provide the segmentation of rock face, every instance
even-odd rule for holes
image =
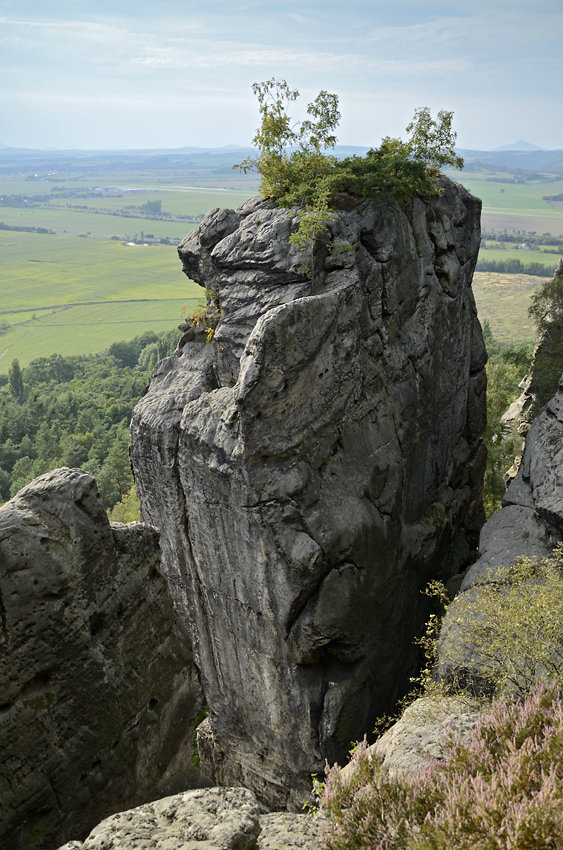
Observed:
[[[160,554],[156,530],[140,523],[110,526],[92,475],[79,470],[61,469],[35,479],[0,509],[0,818],[0,846],[5,850],[48,850],[65,840],[86,834],[102,817],[122,806],[134,805],[167,788],[184,789],[191,773],[191,734],[193,727],[192,662],[190,639],[175,617],[165,580],[159,571]]]
[[[518,472],[506,492],[502,502],[503,507],[486,522],[481,531],[478,560],[470,567],[461,585],[461,591],[475,595],[478,586],[493,580],[495,567],[511,565],[519,556],[534,557],[549,556],[558,542],[563,540],[563,378],[557,392],[531,424],[526,438],[524,450]],[[439,676],[447,679],[470,667],[474,674],[479,672],[480,663],[476,658],[474,648],[452,618],[446,615],[440,637],[439,652]]]
[[[462,592],[486,580],[490,568],[503,565],[508,566],[519,556],[544,556],[550,554],[557,542],[563,538],[563,378],[556,394],[547,404],[542,413],[535,418],[528,432],[518,473],[508,488],[502,502],[503,508],[492,516],[483,527],[480,538],[479,551],[480,557],[468,572],[461,587]]]
[[[243,788],[212,788],[206,790],[192,791],[172,796],[110,817],[96,827],[84,842],[71,841],[58,850],[168,850],[184,848],[194,850],[199,846],[204,850],[305,850],[314,850],[322,818],[315,820],[310,815],[280,813],[262,814],[253,793]]]
[[[252,789],[269,807],[299,808],[310,787],[309,774],[346,755],[350,742],[373,729],[375,718],[390,709],[406,687],[419,659],[412,643],[428,612],[421,590],[432,576],[447,579],[470,563],[482,520],[481,486],[485,455],[480,439],[485,423],[485,352],[470,285],[479,245],[479,200],[446,179],[442,196],[404,206],[349,199],[330,227],[332,248],[315,245],[313,281],[302,268],[312,261],[288,241],[298,225],[297,211],[279,209],[257,197],[234,210],[212,210],[178,248],[186,274],[204,286],[222,316],[208,345],[202,328],[188,325],[176,355],[156,364],[148,393],[137,406],[132,423],[132,457],[144,520],[160,528],[163,564],[178,610],[191,625],[196,661],[211,715],[206,726],[210,771],[216,784],[239,784]]]
[[[517,401],[518,405],[518,429],[522,436],[526,435],[534,419],[541,411],[557,390],[559,380],[563,366],[563,322],[559,305],[560,299],[555,298],[556,308],[548,318],[548,328],[539,333],[535,343],[530,373],[524,381],[523,393]],[[563,286],[563,257],[560,257],[555,271],[553,281],[547,285],[551,287]]]

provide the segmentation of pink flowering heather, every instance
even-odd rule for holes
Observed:
[[[411,778],[390,778],[381,768],[381,758],[367,756],[365,742],[358,747],[352,758],[350,774],[343,778],[339,767],[329,768],[320,803],[330,820],[323,839],[326,850],[563,850],[563,705],[558,687],[538,683],[524,702],[494,701],[490,713],[480,718],[470,746],[451,744],[446,758]]]

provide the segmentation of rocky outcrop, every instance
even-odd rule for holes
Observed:
[[[472,613],[474,599],[477,603],[478,586],[495,580],[496,568],[513,564],[518,557],[548,557],[559,541],[563,540],[563,481],[561,472],[563,468],[563,378],[556,394],[534,420],[527,434],[524,450],[517,474],[508,488],[502,502],[503,507],[486,522],[481,532],[478,559],[467,572],[461,585],[461,592],[470,594],[465,611],[468,618],[479,617],[479,612]],[[471,670],[471,683],[483,668],[470,641],[470,629],[458,623],[459,615],[446,614],[440,637],[438,670],[441,678],[448,679],[463,677],[465,671]]]
[[[476,700],[463,696],[437,696],[433,697],[425,696],[419,698],[406,708],[402,715],[381,737],[376,743],[367,748],[367,755],[376,754],[383,758],[382,767],[391,774],[415,778],[420,771],[434,762],[444,760],[449,744],[453,741],[457,744],[469,745],[480,714],[480,707]],[[350,773],[350,769],[347,765],[343,770],[344,777]]]
[[[158,793],[190,787],[193,716],[191,640],[175,616],[164,578],[159,571],[160,554],[157,531],[140,523],[110,526],[92,475],[80,470],[60,469],[35,479],[0,509],[0,695],[0,846],[5,850],[48,850],[66,839],[86,834],[100,819],[121,806],[134,805]]]
[[[186,792],[112,816],[98,825],[84,842],[71,841],[59,850],[157,850],[172,848],[196,848],[201,845],[202,850],[302,850],[314,850],[321,820],[314,820],[310,815],[280,813],[260,814],[260,808],[254,795],[245,788],[212,788],[205,790]]]
[[[299,808],[310,787],[309,773],[322,771],[324,762],[344,759],[351,741],[372,730],[376,717],[391,710],[418,665],[417,651],[411,643],[427,617],[426,599],[420,592],[432,576],[447,579],[470,563],[482,520],[481,486],[485,455],[480,439],[485,423],[485,352],[470,285],[479,245],[479,202],[460,186],[444,179],[442,196],[401,205],[348,198],[330,227],[331,245],[315,244],[314,278],[307,277],[311,251],[302,254],[288,240],[300,221],[296,210],[282,210],[257,197],[234,210],[212,210],[178,248],[186,274],[206,287],[213,314],[222,316],[208,345],[203,324],[188,323],[176,356],[160,361],[132,420],[132,457],[144,520],[160,528],[163,564],[178,609],[192,629],[196,662],[211,713],[206,730],[211,774],[217,784],[239,784],[252,789],[267,806]]]
[[[491,568],[510,565],[519,556],[545,556],[550,554],[559,540],[563,539],[563,482],[561,475],[563,464],[563,382],[560,382],[557,392],[533,422],[527,434],[524,450],[517,474],[503,497],[501,510],[492,516],[483,527],[480,538],[479,553],[480,557],[468,572],[461,587],[462,591],[486,581]]]
[[[535,342],[530,373],[525,379],[522,394],[516,402],[518,409],[518,430],[525,437],[533,421],[556,392],[563,365],[563,322],[561,314],[561,296],[555,296],[551,303],[555,306],[551,314],[547,313],[545,326],[541,329]],[[546,282],[547,287],[563,287],[563,256],[558,261],[552,282]]]

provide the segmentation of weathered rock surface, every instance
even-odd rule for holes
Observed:
[[[525,446],[518,472],[503,497],[503,507],[486,522],[481,531],[478,560],[469,569],[461,586],[461,592],[475,593],[475,587],[493,580],[495,568],[512,564],[518,556],[535,557],[549,556],[558,542],[563,539],[563,378],[557,392],[533,422],[526,436]],[[440,638],[439,653],[439,668],[441,677],[448,678],[469,667],[478,674],[480,667],[472,645],[467,643],[466,632],[446,614]]]
[[[96,827],[84,842],[71,841],[59,850],[165,850],[202,847],[206,850],[302,850],[314,850],[320,822],[305,814],[274,813],[263,815],[253,793],[243,788],[212,788],[175,795],[110,817]]]
[[[479,548],[480,557],[468,572],[461,587],[463,592],[473,585],[487,580],[487,574],[491,567],[509,565],[519,556],[546,556],[551,552],[558,541],[563,538],[563,382],[560,382],[557,392],[533,422],[528,432],[518,473],[508,488],[503,499],[503,507],[487,521],[481,532]]]
[[[563,320],[559,306],[548,318],[548,327],[539,333],[535,343],[530,373],[525,380],[522,394],[517,401],[518,407],[518,431],[525,437],[533,421],[556,392],[563,367]],[[555,270],[553,284],[563,284],[563,257],[561,257]]]
[[[3,850],[48,850],[65,839],[86,833],[98,820],[120,807],[143,802],[153,793],[185,788],[191,774],[191,733],[193,728],[192,659],[190,639],[175,616],[166,583],[159,570],[160,554],[156,530],[140,523],[110,526],[92,475],[79,470],[60,469],[35,479],[0,509],[0,844]]]
[[[470,285],[479,245],[479,200],[446,179],[442,196],[406,205],[355,201],[330,224],[333,251],[315,245],[315,276],[311,282],[303,271],[303,256],[288,240],[298,224],[297,212],[278,209],[257,197],[236,210],[213,210],[178,248],[187,274],[207,288],[223,313],[209,346],[198,329],[188,328],[176,356],[157,363],[148,393],[137,406],[132,423],[132,456],[144,520],[160,528],[163,563],[177,606],[192,629],[196,661],[211,714],[208,722],[209,770],[215,783],[251,787],[266,806],[299,808],[309,789],[309,774],[345,757],[350,741],[373,729],[375,718],[391,710],[419,661],[412,640],[427,618],[426,600],[420,591],[431,577],[449,578],[470,563],[482,520],[481,486],[485,455],[480,439],[485,423],[485,352]]]
[[[414,777],[422,769],[437,760],[442,760],[445,756],[447,746],[450,740],[463,744],[469,744],[476,724],[480,715],[478,703],[467,697],[443,697],[437,698],[421,697],[413,702],[404,712],[400,719],[387,730],[377,742],[367,749],[368,754],[376,753],[383,757],[383,767],[392,774]],[[342,772],[349,771],[346,766]]]

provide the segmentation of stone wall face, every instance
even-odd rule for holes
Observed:
[[[156,365],[148,393],[137,406],[132,423],[132,457],[144,519],[160,528],[163,564],[177,607],[191,627],[196,661],[211,714],[205,732],[215,781],[251,787],[267,805],[299,808],[310,786],[309,773],[323,770],[324,760],[342,760],[352,741],[373,729],[375,718],[391,708],[417,667],[417,653],[412,644],[428,613],[422,589],[431,577],[448,578],[470,563],[482,520],[481,489],[485,452],[480,440],[485,424],[485,352],[470,285],[479,246],[479,200],[446,179],[442,196],[406,206],[349,199],[331,226],[332,251],[316,245],[313,281],[303,272],[304,255],[288,242],[299,221],[296,211],[278,209],[258,197],[237,210],[213,210],[178,248],[185,272],[218,298],[222,315],[210,345],[201,331],[188,327],[176,355]]]
[[[140,523],[110,526],[92,475],[79,470],[60,469],[35,479],[0,509],[0,835],[2,850],[48,850],[71,838],[86,834],[101,818],[118,809],[139,803],[168,787],[184,789],[191,772],[191,734],[193,729],[192,658],[190,638],[175,616],[164,578],[159,571],[160,555],[156,530]]]

